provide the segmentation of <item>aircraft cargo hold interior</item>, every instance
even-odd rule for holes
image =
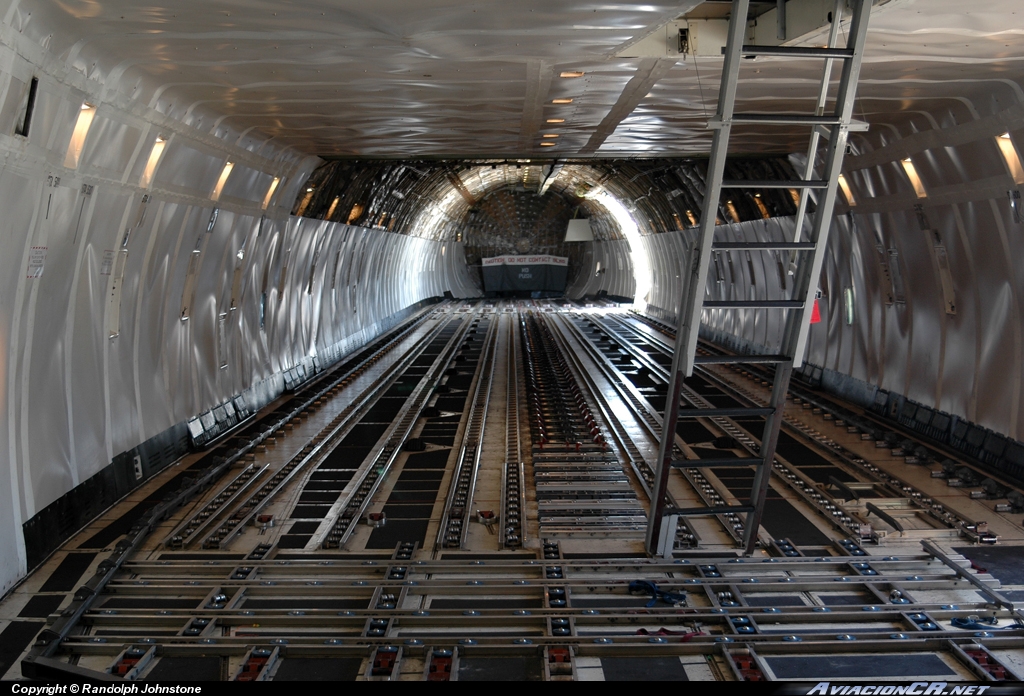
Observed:
[[[1024,63],[1024,12],[1007,0],[798,0],[593,4],[536,2],[172,2],[0,0],[0,449],[8,463],[0,488],[0,678],[102,683],[124,681],[551,681],[1014,682],[1024,678],[1024,208]]]

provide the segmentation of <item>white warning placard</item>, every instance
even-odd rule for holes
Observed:
[[[30,250],[27,272],[27,278],[38,278],[42,276],[44,268],[46,255],[47,251],[47,247],[39,247],[33,246]]]

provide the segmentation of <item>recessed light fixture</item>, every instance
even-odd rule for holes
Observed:
[[[543,134],[542,137],[544,138],[548,138],[552,139],[560,136],[557,134]]]
[[[552,147],[556,145],[556,143],[548,141],[549,142],[541,142],[540,145],[542,147]]]
[[[573,103],[573,98],[557,98],[552,100],[552,104],[568,104]]]
[[[309,192],[313,192],[314,189],[312,188],[307,188],[306,191]]]
[[[79,158],[82,152],[87,135],[96,112],[95,106],[86,102],[81,104],[79,116],[77,118],[70,144],[65,156],[64,166],[70,169],[77,169]]]
[[[909,157],[908,157],[904,159],[903,162],[910,163],[912,162],[911,158]]]
[[[228,160],[223,166],[221,174],[211,195],[211,199],[218,202],[223,189],[234,167],[234,163]]]
[[[559,73],[559,77],[564,78],[578,78],[583,76],[586,74],[582,71],[563,71]]]
[[[546,123],[552,123],[550,124],[559,123],[564,123],[566,119],[560,118],[548,118],[547,120],[546,118]]]
[[[1021,161],[1015,145],[1008,132],[1001,135],[996,138],[996,143],[1003,156],[1009,171],[1014,180],[1018,185],[1024,182],[1024,166]]]

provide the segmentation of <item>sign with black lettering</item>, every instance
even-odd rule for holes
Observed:
[[[564,293],[567,277],[568,259],[564,257],[545,255],[508,255],[481,259],[485,293],[509,292],[516,293],[544,292],[549,293]]]

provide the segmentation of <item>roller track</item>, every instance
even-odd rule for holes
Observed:
[[[466,678],[489,659],[524,670],[517,679],[611,678],[618,659],[672,659],[680,679],[776,679],[786,658],[802,654],[814,665],[836,654],[899,654],[908,665],[939,655],[952,681],[1014,675],[1011,654],[1024,648],[1019,612],[992,576],[971,571],[967,559],[932,546],[906,546],[882,556],[863,545],[842,516],[819,517],[815,529],[832,528],[819,544],[792,543],[769,527],[754,558],[739,558],[731,549],[742,536],[742,518],[722,515],[679,525],[673,559],[641,559],[652,458],[660,427],[658,396],[666,345],[630,317],[555,313],[542,302],[501,307],[446,305],[331,376],[294,409],[280,414],[260,445],[296,452],[280,464],[267,464],[255,447],[237,453],[235,469],[146,543],[126,551],[89,596],[53,656],[77,668],[157,677],[168,670],[199,669],[198,655],[217,661],[219,678],[281,681],[331,663],[338,679],[405,680]],[[709,415],[689,422],[677,438],[678,457],[702,456],[698,449],[757,452],[756,426],[711,410],[758,403],[757,386],[709,368],[687,386],[687,404]],[[806,474],[816,467],[781,456],[775,478],[802,514],[815,515],[836,497]],[[743,466],[717,476],[686,468],[672,473],[675,493],[712,504],[734,501]],[[495,533],[475,533],[477,500],[495,500]],[[990,631],[962,631],[951,624],[976,615],[994,622]],[[825,445],[824,452],[839,470],[862,472]],[[487,454],[485,432],[500,432],[497,460]],[[252,522],[270,510],[280,526],[261,528]],[[900,484],[877,476],[870,483],[895,494]],[[369,514],[387,511],[385,526],[373,527]],[[40,677],[59,667],[39,661]],[[649,670],[669,669],[661,662],[644,662]]]

